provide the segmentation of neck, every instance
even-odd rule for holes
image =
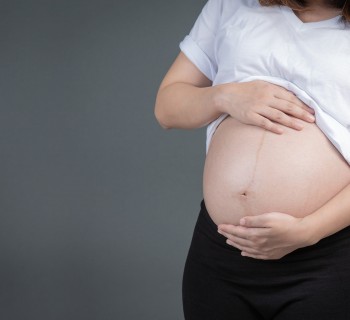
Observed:
[[[331,1],[319,0],[314,0],[310,1],[306,1],[307,5],[307,8],[311,10],[319,10],[337,12],[338,10],[340,13],[342,8],[335,8],[334,5],[336,4],[331,5],[330,2]]]
[[[323,20],[330,19],[337,16],[341,14],[342,10],[340,9],[327,6],[323,0],[316,0],[312,1],[309,1],[307,8],[303,9],[302,11],[294,10],[293,10],[298,17],[304,22],[313,22]]]

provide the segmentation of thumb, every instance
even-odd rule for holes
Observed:
[[[271,220],[268,214],[261,214],[261,215],[251,216],[246,216],[240,219],[240,225],[246,227],[268,227],[270,226],[269,223]]]

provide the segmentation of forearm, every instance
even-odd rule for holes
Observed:
[[[324,238],[335,233],[344,228],[350,225],[350,183],[330,200],[321,207],[311,214],[305,217],[304,221],[306,228],[310,233],[310,243],[315,243]]]
[[[156,100],[155,111],[155,115],[161,126],[167,129],[173,128],[190,129],[199,128],[208,124],[217,118],[223,113],[220,108],[218,96],[219,92],[219,86],[203,87],[198,87],[185,83],[175,83],[165,87],[158,92]]]

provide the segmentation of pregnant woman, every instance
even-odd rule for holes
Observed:
[[[156,100],[155,115],[162,128],[192,129],[207,126],[206,155],[203,177],[203,198],[184,269],[182,288],[183,308],[186,320],[253,320],[257,319],[292,320],[345,320],[350,319],[350,169],[350,2],[338,0],[301,1],[295,0],[208,0],[189,33],[180,44],[180,52],[161,83]]]

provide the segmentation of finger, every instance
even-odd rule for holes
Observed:
[[[269,257],[265,255],[261,254],[253,254],[243,251],[241,253],[242,256],[246,257],[255,258],[253,259],[268,260],[269,258]]]
[[[255,243],[253,241],[246,239],[245,239],[231,235],[227,236],[228,240],[234,243],[243,247],[252,248],[256,247],[255,246]]]
[[[292,128],[292,129],[301,130],[305,127],[304,126],[301,121],[294,118],[277,109],[273,108],[265,108],[267,109],[262,109],[258,112],[267,118],[277,122],[285,126]]]
[[[249,118],[254,126],[255,125],[267,130],[278,134],[282,134],[284,131],[281,126],[274,123],[265,117],[257,113],[252,113],[249,117]],[[258,112],[261,113],[261,110]]]
[[[259,255],[262,253],[257,250],[253,248],[249,247],[246,247],[239,244],[233,241],[228,239],[227,241],[226,239],[226,243],[237,248],[238,249],[244,252],[255,255]]]
[[[298,119],[300,119],[309,122],[313,122],[315,121],[315,117],[309,112],[305,110],[301,107],[291,102],[281,99],[275,99],[271,105],[271,107],[275,108],[282,111],[287,114],[291,115]]]
[[[229,232],[221,230],[218,231],[218,232],[225,237],[230,240],[234,241],[236,239],[241,239],[249,241],[248,240],[247,238],[243,238],[243,237],[247,237],[247,235],[240,234],[240,236],[238,236],[238,234],[235,230],[235,234],[231,233],[234,232],[234,231]]]
[[[296,105],[310,113],[314,114],[315,113],[314,109],[310,107],[306,104],[300,99],[298,98],[294,92],[287,90],[289,89],[282,88],[285,90],[279,90],[273,95],[277,98],[288,101]]]
[[[243,239],[249,240],[249,239],[251,236],[252,231],[248,228],[246,228],[241,226],[227,225],[219,225],[218,228],[218,232],[222,234],[228,238],[232,236],[232,235]]]
[[[271,218],[268,217],[268,215],[261,214],[261,215],[250,216],[246,216],[240,219],[240,225],[245,227],[249,227],[262,228],[271,227]]]
[[[269,237],[271,228],[265,227],[260,227],[256,228],[254,227],[232,226],[228,225],[224,225],[224,226],[219,228],[218,232],[220,233],[227,238],[231,240],[232,239],[238,238],[250,241],[249,243],[256,245],[257,241],[260,241],[257,239],[265,238]]]

